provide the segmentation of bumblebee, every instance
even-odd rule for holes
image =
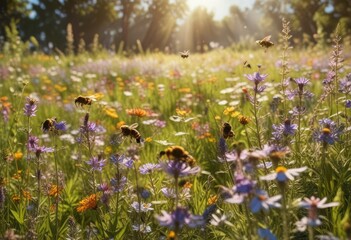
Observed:
[[[141,143],[142,139],[141,134],[135,129],[139,126],[137,125],[139,124],[135,123],[129,126],[127,125],[122,125],[120,128],[122,136],[125,137],[135,138],[137,143]]]
[[[268,49],[268,48],[273,46],[274,44],[271,40],[271,35],[269,35],[265,37],[261,40],[257,40],[256,43],[260,45],[260,46],[265,48]]]
[[[196,161],[183,147],[179,146],[170,146],[172,147],[168,147],[165,151],[161,151],[159,154],[160,158],[165,155],[166,155],[168,159],[172,160],[176,160],[180,161],[185,162],[190,166],[192,167],[195,165]]]
[[[75,103],[76,107],[78,105],[82,107],[85,105],[91,105],[93,101],[97,101],[96,100],[94,97],[90,96],[84,97],[86,96],[77,96],[79,97],[75,98]]]
[[[42,124],[41,128],[43,132],[51,131],[55,129],[55,124],[57,120],[57,118],[49,118],[45,120]]]
[[[189,56],[189,50],[185,50],[187,51],[179,52],[181,57],[184,58],[188,58]]]
[[[223,122],[222,130],[222,134],[224,139],[225,139],[229,138],[234,137],[234,131],[233,133],[232,128],[230,124],[226,122],[224,124]]]

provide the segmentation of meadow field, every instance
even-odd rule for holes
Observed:
[[[270,48],[257,46],[251,49],[220,48],[200,54],[170,54],[153,52],[125,55],[106,51],[68,55],[59,52],[49,55],[37,51],[31,52],[22,51],[20,43],[13,41],[0,57],[1,158],[0,165],[0,239],[257,239],[351,239],[350,203],[351,199],[351,135],[350,131],[351,115],[351,55],[339,35],[334,35],[327,45],[304,48],[290,43],[289,32],[283,32],[281,39]]]

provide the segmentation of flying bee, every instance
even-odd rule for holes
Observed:
[[[93,101],[97,101],[96,100],[94,96],[81,96],[81,95],[76,98],[75,99],[75,103],[76,107],[78,105],[82,107],[85,105],[91,105]]]
[[[225,139],[229,138],[234,137],[234,131],[233,133],[232,128],[230,124],[226,122],[224,124],[223,122],[222,130],[222,134],[224,139]]]
[[[179,52],[181,57],[184,58],[188,58],[189,56],[189,50],[185,50],[187,51]]]
[[[194,166],[196,162],[195,158],[188,153],[183,147],[179,146],[170,146],[172,147],[168,147],[165,151],[161,151],[159,154],[159,156],[160,158],[165,155],[166,155],[168,159],[173,160],[175,160],[185,162],[188,164],[192,167]]]
[[[122,125],[120,128],[122,136],[125,137],[135,138],[137,143],[141,143],[142,140],[141,135],[136,129],[138,126],[138,124],[136,123],[133,124],[129,126],[127,125]]]
[[[42,124],[41,128],[43,132],[51,131],[55,129],[55,124],[57,120],[57,118],[53,117],[55,118],[49,118],[45,120]]]
[[[257,40],[256,43],[260,45],[260,46],[265,48],[268,49],[268,48],[273,46],[274,44],[271,40],[271,35],[269,35],[265,37],[261,40]]]
[[[244,67],[246,67],[251,69],[251,67],[250,63],[247,62],[249,61],[245,60],[244,65],[243,63]]]

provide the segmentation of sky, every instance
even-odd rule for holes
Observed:
[[[224,16],[229,15],[229,10],[230,6],[235,5],[239,6],[242,9],[249,7],[249,8],[254,4],[255,0],[188,0],[188,4],[191,10],[195,9],[196,7],[201,6],[206,7],[206,8],[214,13],[214,19],[217,20],[221,20]]]

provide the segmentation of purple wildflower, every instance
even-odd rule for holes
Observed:
[[[256,93],[261,93],[265,90],[266,86],[262,85],[263,86],[259,86],[260,83],[265,80],[268,75],[269,74],[262,74],[261,76],[259,72],[255,72],[254,74],[246,74],[244,75],[246,78],[254,83],[254,88],[253,88]]]
[[[342,128],[338,128],[335,123],[331,120],[327,118],[323,119],[322,118],[319,122],[322,127],[322,130],[317,130],[319,131],[314,132],[313,136],[315,140],[323,143],[324,144],[328,144],[332,145],[333,144],[337,141],[339,140],[339,135],[341,134],[342,130]]]
[[[139,203],[135,201],[135,203],[134,201],[131,205],[133,209],[137,212],[147,212],[153,210],[154,210],[151,206],[153,205],[150,203],[145,203],[139,204]]]
[[[89,161],[85,162],[92,167],[92,170],[98,171],[102,171],[102,169],[105,165],[106,161],[105,159],[101,159],[100,155],[99,157],[92,157]]]
[[[162,215],[157,215],[156,218],[161,226],[165,226],[171,228],[181,228],[185,225],[187,225],[192,228],[196,227],[201,226],[205,223],[203,216],[196,215],[192,215],[186,208],[180,207],[179,206],[171,213],[167,213],[166,211],[162,210]]]
[[[60,121],[62,122],[57,122],[59,123],[55,122],[54,125],[55,129],[61,131],[65,131],[67,128],[66,122],[64,121]]]
[[[238,174],[235,179],[236,185],[234,186],[230,189],[223,187],[221,188],[225,191],[222,192],[222,196],[225,200],[226,202],[230,203],[241,204],[245,199],[253,190],[256,184],[256,182],[252,181],[253,180],[247,178],[243,175],[242,174]]]
[[[190,167],[187,163],[179,161],[168,161],[163,163],[162,162],[161,166],[164,170],[164,171],[170,175],[174,176],[176,178],[181,177],[185,177],[191,175],[197,174],[200,170],[200,167],[196,166],[197,167]]]
[[[29,117],[37,116],[36,115],[37,107],[36,103],[37,101],[35,99],[28,97],[26,99],[26,103],[24,109],[23,107],[24,113],[25,115]]]
[[[346,100],[345,103],[345,107],[347,108],[351,108],[351,100]]]
[[[111,162],[116,165],[119,164],[120,164],[128,168],[132,168],[134,162],[132,158],[131,157],[127,157],[124,155],[115,154],[110,157]]]
[[[35,152],[35,151],[38,146],[39,138],[35,136],[30,135],[28,140],[27,147],[29,151],[31,151]]]
[[[42,153],[45,153],[54,152],[54,149],[50,147],[41,146],[37,146],[33,149],[31,150],[34,151],[36,155],[37,158],[39,158]]]
[[[160,164],[148,163],[146,163],[139,167],[139,170],[141,174],[145,175],[153,172],[154,170],[159,169],[161,168]]]
[[[110,183],[115,193],[116,192],[121,192],[123,190],[127,183],[127,178],[124,176],[120,175],[116,175],[116,177],[112,178],[110,181]]]
[[[344,93],[346,94],[351,93],[351,73],[349,73],[346,77],[341,79],[339,83],[339,92]]]
[[[297,124],[291,124],[291,120],[290,119],[286,119],[283,124],[275,125],[274,123],[272,126],[273,130],[272,134],[274,139],[279,141],[282,137],[285,137],[294,135],[298,127]]]

